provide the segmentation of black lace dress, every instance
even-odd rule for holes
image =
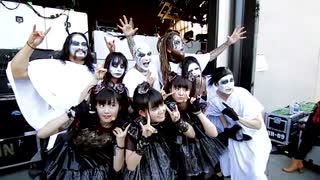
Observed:
[[[175,179],[175,172],[172,165],[172,161],[171,152],[166,139],[170,138],[170,130],[172,126],[170,126],[170,122],[165,121],[156,125],[151,125],[157,129],[157,133],[148,138],[147,139],[148,144],[145,148],[143,155],[139,164],[134,171],[131,171],[126,168],[123,173],[123,179],[126,180],[171,180]],[[141,122],[141,119],[137,119],[132,122],[128,132],[127,139],[126,148],[132,151],[136,151],[138,142],[142,135],[142,131],[139,122]]]
[[[67,133],[60,135],[54,147],[49,151],[48,151],[45,159],[46,161],[44,170],[45,174],[44,179],[55,179],[64,180],[68,179],[79,180],[108,180],[114,179],[113,161],[115,138],[112,132],[113,128],[103,128],[99,123],[93,128],[79,128],[79,123],[75,122],[73,127]]]
[[[198,117],[188,111],[180,112],[181,118],[183,121],[187,122],[194,128],[195,134],[195,138],[187,138],[184,134],[180,133],[177,134],[175,142],[175,156],[177,164],[176,163],[178,174],[179,179],[185,179],[186,177],[197,176],[202,176],[205,174],[214,172],[215,165],[219,162],[219,158],[226,148],[218,139],[212,138],[205,134],[201,123]]]

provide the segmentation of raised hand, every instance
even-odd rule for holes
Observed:
[[[152,87],[153,86],[155,81],[155,77],[153,77],[151,72],[149,70],[147,77],[147,81],[150,85]]]
[[[142,136],[146,138],[150,137],[152,134],[157,133],[157,129],[155,129],[152,125],[151,127],[151,122],[149,113],[147,111],[146,114],[147,118],[147,122],[144,126],[141,121],[140,124],[140,125],[142,129]]]
[[[226,128],[224,129],[224,133],[227,137],[232,139],[236,141],[247,141],[252,139],[252,137],[246,134],[244,134],[241,132],[242,128],[240,125],[234,124],[236,125],[234,125],[230,128]]]
[[[234,109],[227,105],[226,103],[222,102],[222,103],[226,108],[221,112],[225,115],[226,115],[235,121],[238,121],[239,119],[238,115],[237,114],[234,110]]]
[[[113,133],[116,137],[116,141],[118,146],[120,147],[124,147],[125,143],[125,139],[129,128],[130,127],[130,123],[125,129],[125,130],[120,129],[122,128],[116,127],[113,131]]]
[[[235,28],[231,36],[228,36],[228,42],[230,45],[235,43],[239,40],[244,39],[247,37],[243,36],[246,32],[247,31],[243,31],[244,27],[239,27],[239,26]]]
[[[108,49],[110,53],[113,52],[115,52],[115,47],[116,49],[115,44],[115,40],[111,41],[107,41],[107,39],[108,38],[104,37],[105,42]]]
[[[103,68],[103,65],[99,64],[101,65],[97,65],[95,73],[95,78],[98,80],[102,80],[105,75],[107,71],[107,69]]]
[[[90,110],[88,102],[84,100],[85,101],[83,101],[76,106],[71,107],[70,109],[73,111],[74,111],[74,116],[76,117],[80,117],[84,114],[88,113]],[[83,119],[85,118],[80,118]]]
[[[174,123],[180,120],[180,113],[178,109],[176,104],[174,104],[174,108],[170,106],[173,106],[173,104],[171,105],[166,104],[166,108],[171,118],[172,122],[174,122]]]
[[[36,25],[34,25],[33,28],[33,30],[30,36],[29,37],[27,42],[29,46],[34,49],[35,48],[40,44],[41,44],[45,37],[48,33],[50,31],[51,27],[48,28],[45,32],[41,31],[37,31],[36,29]]]
[[[163,86],[160,91],[161,94],[163,98],[163,100],[165,100],[170,96],[176,92],[177,91],[173,91],[167,94],[164,90],[164,86]]]
[[[117,27],[121,29],[126,37],[131,36],[133,36],[136,32],[138,29],[139,28],[134,28],[134,26],[132,18],[130,18],[129,23],[125,15],[123,15],[123,19],[124,20],[120,19],[119,20],[121,24],[121,26],[117,25]]]
[[[191,108],[190,108],[193,114],[197,115],[201,113],[201,111],[200,98],[196,98],[192,97],[191,99],[190,97],[190,104]]]

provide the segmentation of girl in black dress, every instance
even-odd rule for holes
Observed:
[[[125,128],[121,120],[125,118],[121,115],[126,114],[127,109],[122,107],[121,103],[123,90],[114,87],[109,87],[102,84],[94,86],[90,93],[90,103],[84,101],[77,106],[71,108],[65,113],[59,117],[49,122],[42,128],[38,132],[38,137],[45,138],[57,132],[65,126],[69,126],[67,132],[61,136],[53,148],[46,153],[44,173],[43,179],[83,179],[92,180],[90,179],[100,180],[115,179],[114,174],[122,169],[124,162],[125,139],[129,126]]]
[[[134,93],[133,100],[133,106],[134,112],[138,118],[137,118],[132,122],[128,132],[126,147],[126,163],[127,167],[124,172],[124,179],[129,180],[165,180],[175,179],[175,171],[172,165],[172,158],[169,144],[169,140],[173,138],[172,135],[176,128],[170,118],[166,118],[166,106],[163,101],[161,94],[146,82],[145,82],[137,86]]]
[[[180,112],[180,118],[177,123],[179,126],[175,144],[175,156],[177,164],[178,175],[178,179],[205,179],[206,174],[213,173],[214,167],[219,160],[219,158],[225,148],[222,143],[215,138],[217,135],[217,131],[215,125],[202,113],[199,99],[193,98],[192,89],[192,82],[188,79],[171,72],[169,79],[169,89],[171,96],[166,101],[167,104],[176,103],[178,111]],[[193,137],[189,137],[182,134],[189,128],[183,128],[185,123],[187,123],[191,125],[195,133]]]

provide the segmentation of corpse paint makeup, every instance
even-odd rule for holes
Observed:
[[[122,77],[125,71],[125,66],[122,61],[121,61],[117,58],[116,58],[112,60],[109,67],[109,71],[112,76],[112,77],[117,78],[118,78]]]
[[[233,75],[229,74],[230,75],[227,75],[221,78],[218,82],[218,91],[222,92],[223,93],[228,95],[232,93],[234,88],[234,79]]]
[[[149,46],[145,44],[139,44],[136,48],[135,57],[137,66],[143,70],[145,71],[149,70],[149,65],[151,61],[151,52]]]
[[[183,42],[180,36],[176,35],[173,36],[172,45],[173,49],[177,51],[181,54],[184,54],[184,49]]]
[[[78,34],[74,34],[76,35],[73,35],[69,49],[71,55],[77,58],[85,58],[87,56],[88,50],[88,45],[86,40],[85,39],[85,38]]]
[[[191,63],[188,67],[188,74],[192,74],[194,77],[200,77],[201,75],[201,71],[199,66],[195,63]]]

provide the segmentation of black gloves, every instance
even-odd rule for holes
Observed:
[[[252,139],[252,137],[246,134],[243,134],[240,130],[243,128],[240,125],[236,124],[230,128],[226,128],[225,127],[224,132],[228,138],[230,138],[236,141],[247,141]],[[234,110],[234,109],[229,106],[225,103],[224,102],[222,103],[226,108],[221,112],[225,115],[226,115],[235,121],[238,121],[239,119],[238,115],[237,114]]]
[[[225,127],[224,132],[227,137],[232,139],[236,141],[247,141],[252,139],[252,137],[246,134],[243,134],[240,130],[243,128],[239,125],[236,124],[232,127],[230,128],[226,128]]]
[[[89,113],[90,109],[89,110],[89,105],[87,101],[82,101],[81,103],[76,106],[71,107],[70,109],[75,112],[75,117],[82,117],[80,116],[85,115]]]
[[[166,101],[165,103],[170,110],[171,111],[176,111],[176,102],[172,101]]]
[[[197,98],[197,99],[192,102],[192,104],[189,100],[190,107],[190,111],[194,114],[197,115],[201,113],[201,109],[200,98]]]
[[[234,108],[232,108],[226,104],[225,103],[221,103],[226,107],[222,112],[225,116],[226,115],[235,121],[238,121],[239,119],[238,115],[237,114],[233,109]]]

